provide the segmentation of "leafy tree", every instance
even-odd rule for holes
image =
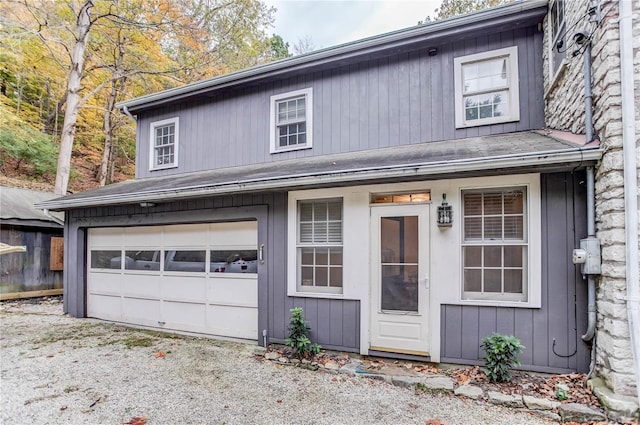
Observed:
[[[271,54],[274,60],[283,59],[289,57],[293,55],[289,52],[289,43],[284,41],[281,36],[277,35],[278,34],[273,34],[270,40],[271,48]]]
[[[419,21],[418,24],[421,24],[438,20],[445,19],[481,10],[506,4],[515,1],[513,0],[443,0],[441,6],[435,10],[435,17],[427,16],[424,21]]]
[[[39,119],[45,122],[42,128],[56,136],[58,110],[65,107],[56,180],[56,193],[63,194],[67,191],[72,146],[77,135],[83,144],[95,146],[103,143],[102,162],[96,175],[101,185],[106,183],[109,167],[112,175],[118,139],[126,141],[120,146],[131,146],[135,134],[131,121],[114,109],[117,101],[169,88],[192,81],[210,77],[274,59],[271,40],[263,30],[272,24],[274,9],[266,6],[259,0],[102,0],[22,0],[0,2],[0,55],[4,55],[0,69],[0,92],[6,93],[21,116],[23,100],[33,106],[37,97],[40,106]],[[34,64],[33,69],[24,66],[24,62]],[[5,45],[13,47],[5,55]],[[41,58],[29,58],[30,53]]]

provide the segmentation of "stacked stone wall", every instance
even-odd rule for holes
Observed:
[[[620,49],[620,35],[618,23],[618,1],[604,0],[600,1],[602,19],[599,24],[591,23],[586,15],[589,7],[589,0],[565,1],[568,32],[566,38],[568,49],[563,67],[555,78],[551,74],[549,66],[549,27],[545,24],[544,63],[545,95],[545,117],[547,127],[584,134],[584,54],[572,55],[578,46],[574,44],[573,36],[578,29],[592,30],[592,81],[594,134],[600,139],[604,152],[602,159],[596,167],[596,229],[602,250],[602,273],[597,282],[596,372],[616,394],[633,396],[637,393],[626,306],[625,232],[622,135],[622,119]],[[638,105],[640,63],[639,32],[637,16],[640,1],[634,0],[634,27],[636,105]],[[636,107],[636,120],[640,122],[637,115],[640,108]]]

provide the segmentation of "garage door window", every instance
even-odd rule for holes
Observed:
[[[135,250],[131,251],[125,251],[125,270],[141,270],[160,271],[160,251],[154,250]]]
[[[210,253],[210,271],[217,273],[257,273],[257,250],[212,250]]]
[[[91,269],[121,269],[121,251],[117,250],[91,250]]]
[[[164,270],[167,271],[192,272],[205,272],[205,265],[206,251],[202,250],[171,250],[165,252],[165,259]]]

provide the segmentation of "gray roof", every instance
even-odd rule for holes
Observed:
[[[183,174],[127,181],[57,199],[40,202],[36,207],[60,210],[97,206],[151,202],[155,203],[225,194],[245,193],[272,190],[288,190],[317,187],[324,187],[386,182],[393,182],[479,175],[490,175],[565,170],[592,164],[602,156],[598,144],[584,145],[563,133],[548,131],[526,131],[500,135],[434,142],[330,155],[317,156],[267,163],[255,164]],[[575,139],[581,136],[571,136]]]
[[[488,28],[503,28],[507,26],[531,25],[539,22],[546,13],[549,0],[520,0],[501,6],[452,18],[415,26],[331,47],[231,73],[121,102],[115,106],[134,113],[140,110],[156,107],[167,103],[196,97],[217,90],[300,73],[307,73],[314,69],[342,66],[358,61],[414,49],[416,45],[422,48],[436,45],[444,41],[451,42],[465,38],[474,33],[486,34]]]
[[[61,228],[62,226],[43,213],[43,211],[35,208],[34,204],[52,199],[58,196],[52,193],[10,187],[0,186],[0,219],[3,224],[10,224],[28,226]],[[58,213],[54,213],[53,215],[62,221],[64,214]]]

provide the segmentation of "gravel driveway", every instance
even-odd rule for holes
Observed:
[[[526,413],[441,393],[420,393],[376,380],[317,372],[262,361],[254,355],[254,346],[234,342],[159,334],[87,319],[75,319],[62,315],[60,302],[56,300],[42,303],[3,302],[0,306],[0,410],[0,424],[117,424],[136,423],[135,418],[146,418],[146,424],[423,424],[436,417],[443,424],[549,424],[546,420]]]

